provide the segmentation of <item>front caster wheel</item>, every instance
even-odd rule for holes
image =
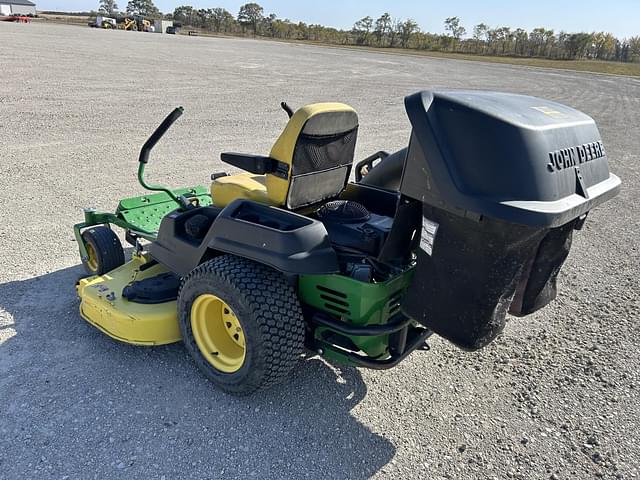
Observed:
[[[81,261],[89,275],[102,275],[124,264],[125,260],[124,252],[120,241],[116,234],[109,228],[104,226],[100,226],[87,229],[82,234],[82,238],[84,242],[87,253],[87,257]]]
[[[178,296],[178,313],[181,332],[185,346],[204,375],[225,392],[237,395],[246,395],[276,384],[288,375],[303,351],[305,326],[300,305],[294,291],[281,273],[268,267],[240,257],[224,255],[202,264],[185,277]]]

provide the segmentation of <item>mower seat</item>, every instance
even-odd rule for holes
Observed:
[[[231,153],[222,153],[222,161],[251,172],[219,177],[212,182],[211,189],[213,204],[222,208],[237,199],[247,199],[274,206],[296,209],[338,196],[347,184],[353,162],[358,126],[358,118],[354,109],[347,105],[339,103],[317,103],[300,108],[291,117],[284,130],[272,148],[269,157]]]
[[[214,181],[211,188],[212,195],[215,191],[216,199],[215,205],[221,207],[225,206],[238,198],[242,198],[255,201],[260,203],[273,205],[267,193],[266,182],[266,175],[257,175],[249,173],[238,174],[220,177]]]

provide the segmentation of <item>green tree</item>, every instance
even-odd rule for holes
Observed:
[[[530,43],[529,54],[536,56],[544,56],[547,50],[547,46],[554,38],[554,30],[548,30],[543,27],[539,27],[534,29],[533,29],[529,35]],[[570,44],[574,40],[568,39]]]
[[[473,37],[475,41],[475,49],[476,53],[484,51],[484,45],[487,39],[487,35],[489,28],[489,26],[483,23],[474,26],[473,33]]]
[[[374,33],[376,37],[378,45],[383,46],[390,31],[392,27],[392,21],[391,17],[389,13],[385,13],[376,20]]]
[[[140,15],[146,17],[157,17],[161,16],[161,12],[159,10],[155,5],[152,0],[130,0],[127,5],[126,9],[127,13],[136,15]]]
[[[309,27],[306,23],[302,22],[299,22],[295,27],[295,34],[296,38],[302,39],[305,40],[309,40],[310,36],[310,31]]]
[[[530,33],[529,36],[530,43],[529,48],[529,55],[532,56],[539,52],[544,41],[544,36],[546,29],[541,27],[534,28]]]
[[[286,19],[285,20],[275,19],[272,26],[275,38],[283,38],[287,39],[291,38],[295,30],[294,25],[291,24],[290,20]]]
[[[392,19],[392,23],[391,28],[389,34],[389,45],[390,47],[394,47],[396,43],[396,40],[400,34],[402,27],[403,22],[399,19]]]
[[[459,17],[449,17],[445,19],[445,30],[449,31],[453,40],[450,42],[453,51],[455,51],[457,45],[460,41],[461,37],[466,33],[466,29],[461,25]]]
[[[556,39],[555,37],[554,30],[545,30],[544,39],[544,43],[542,55],[545,56],[549,56]]]
[[[272,13],[267,16],[263,17],[262,22],[262,26],[261,30],[263,34],[270,37],[274,37],[275,32],[274,23],[277,19],[277,15]]]
[[[416,21],[412,19],[408,19],[399,25],[400,30],[399,34],[402,48],[408,48],[410,40],[415,33],[419,32],[419,27]]]
[[[211,11],[211,15],[215,31],[222,32],[228,32],[232,30],[234,25],[236,21],[232,14],[224,8],[213,8]]]
[[[213,22],[211,16],[211,9],[199,9],[195,11],[195,26],[208,30],[213,30]]]
[[[264,10],[259,4],[255,3],[248,3],[241,6],[237,18],[238,22],[244,27],[247,26],[251,26],[251,27],[255,36],[257,33],[258,25],[263,18],[263,14]]]
[[[593,57],[603,60],[608,60],[614,57],[616,49],[616,39],[610,33],[600,32],[592,34],[593,38],[593,50],[594,48]]]
[[[195,26],[194,24],[196,17],[196,12],[193,7],[189,6],[179,6],[174,9],[173,16],[174,21],[187,25]]]
[[[101,13],[104,13],[109,15],[113,15],[118,10],[118,6],[115,0],[100,0],[99,5],[99,10],[97,10]]]
[[[628,53],[629,61],[640,62],[640,36],[635,36],[627,39],[628,45]]]
[[[510,27],[501,27],[495,30],[497,39],[501,45],[501,50],[500,54],[504,55],[507,51],[513,41],[514,35],[511,31]]]
[[[568,57],[572,59],[581,59],[585,57],[589,48],[593,42],[593,38],[591,34],[581,32],[568,35],[566,42],[566,48]]]
[[[466,33],[466,29],[461,25],[459,17],[449,17],[445,19],[445,30],[449,31],[454,39],[459,41],[464,34]]]
[[[356,36],[356,43],[359,45],[364,45],[369,44],[369,38],[373,25],[373,20],[371,16],[366,16],[355,23],[353,27],[353,31]]]
[[[515,42],[514,53],[518,55],[524,55],[525,49],[528,42],[528,34],[525,30],[521,28],[517,28],[514,33],[515,37]]]

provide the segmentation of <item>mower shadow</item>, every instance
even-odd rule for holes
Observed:
[[[359,422],[350,412],[366,396],[367,389],[357,368],[336,368],[315,357],[302,359],[287,383],[254,396],[238,399],[219,392],[200,375],[181,344],[153,348],[135,347],[114,341],[80,319],[74,285],[83,272],[81,267],[71,267],[27,280],[0,284],[0,411],[7,411],[7,428],[15,433],[13,441],[34,446],[12,461],[15,467],[38,463],[43,448],[53,442],[61,446],[46,454],[50,465],[57,465],[51,473],[60,476],[92,471],[99,477],[109,476],[124,468],[128,476],[183,478],[255,477],[262,478],[369,478],[385,466],[395,455],[394,445]]]

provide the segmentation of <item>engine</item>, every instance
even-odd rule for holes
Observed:
[[[371,281],[376,271],[370,260],[379,256],[393,226],[393,218],[373,213],[360,203],[349,200],[335,200],[322,205],[317,211],[315,217],[325,225],[331,243],[338,255],[339,264],[343,273],[362,281]]]

